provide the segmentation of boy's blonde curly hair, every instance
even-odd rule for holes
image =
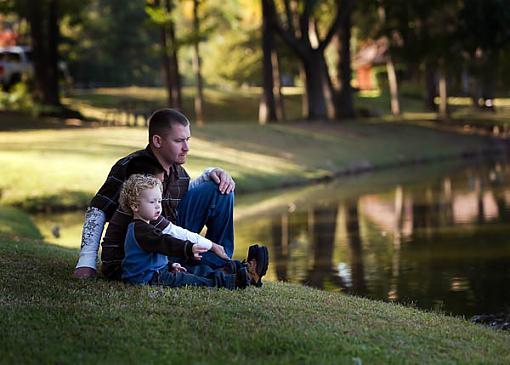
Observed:
[[[136,204],[139,202],[142,191],[156,187],[163,191],[163,187],[161,181],[155,177],[151,175],[133,174],[124,182],[120,193],[119,202],[121,207],[124,212],[128,213],[133,214],[131,206]]]

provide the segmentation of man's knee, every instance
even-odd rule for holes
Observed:
[[[233,202],[234,196],[234,192],[227,194],[222,194],[219,190],[219,185],[212,181],[207,181],[195,187],[189,191],[189,193],[202,195],[207,196],[216,197],[223,200],[232,200]]]

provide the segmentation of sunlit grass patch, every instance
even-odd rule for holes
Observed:
[[[238,192],[253,191],[286,186],[310,180],[333,176],[339,173],[419,161],[459,156],[468,151],[476,153],[493,146],[492,140],[476,136],[462,136],[438,131],[428,126],[424,128],[400,123],[373,122],[352,122],[337,124],[322,122],[310,123],[304,122],[262,126],[256,124],[214,123],[201,128],[192,127],[191,151],[185,166],[192,177],[198,176],[206,167],[213,166],[223,167],[231,173],[237,181]],[[138,149],[144,148],[147,142],[146,128],[111,127],[107,128],[85,128],[15,132],[0,132],[0,162],[3,167],[3,175],[0,184],[2,204],[17,205],[30,210],[49,210],[60,207],[84,207],[104,181],[110,168],[118,159]]]

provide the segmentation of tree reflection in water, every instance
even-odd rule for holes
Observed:
[[[510,302],[510,241],[508,233],[510,226],[510,169],[506,165],[498,168],[480,169],[469,168],[459,173],[410,184],[397,183],[381,192],[349,197],[338,197],[333,189],[318,197],[302,199],[296,210],[277,213],[266,220],[267,228],[270,233],[271,266],[278,280],[297,282],[327,290],[337,290],[369,297],[415,304],[420,307],[467,315],[500,310]]]
[[[335,237],[338,208],[337,203],[333,203],[312,208],[308,212],[308,219],[309,245],[310,249],[309,258],[310,263],[304,280],[304,284],[323,289],[326,287],[333,288],[345,288],[343,281],[334,267],[333,263],[334,237]]]

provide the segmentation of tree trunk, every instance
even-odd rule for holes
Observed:
[[[181,92],[181,84],[178,65],[177,50],[175,35],[175,29],[173,21],[171,20],[166,24],[162,25],[161,32],[162,64],[164,73],[165,83],[167,90],[167,98],[168,106],[180,110],[182,109]],[[167,14],[171,14],[173,8],[173,4],[171,0],[165,0],[164,5]],[[157,0],[156,6],[160,5],[159,0]]]
[[[482,69],[482,73],[481,77],[482,81],[482,90],[483,108],[486,110],[495,111],[494,102],[495,94],[496,90],[497,76],[499,64],[499,54],[498,50],[493,50],[485,52],[485,60],[484,65]]]
[[[437,93],[437,87],[435,73],[435,69],[431,63],[428,60],[425,64],[425,82],[426,86],[425,95],[425,105],[428,110],[432,111],[436,111],[437,107],[434,101]]]
[[[259,123],[264,124],[277,121],[276,104],[274,92],[275,85],[274,74],[273,54],[274,50],[274,39],[271,27],[269,5],[267,0],[262,0],[262,39],[263,61],[263,90],[259,108]]]
[[[443,64],[440,68],[439,83],[439,94],[440,100],[439,111],[439,115],[440,119],[445,120],[447,120],[449,117],[448,105],[447,100],[448,96],[447,91],[447,86],[446,73],[444,69],[444,65]]]
[[[278,54],[275,46],[271,53],[271,57],[273,69],[273,77],[274,85],[273,92],[275,100],[276,117],[278,121],[285,120],[284,103],[282,90],[281,79],[280,64]]]
[[[301,110],[301,114],[303,118],[307,118],[307,117],[309,113],[309,109],[308,96],[306,90],[306,77],[305,73],[304,66],[303,64],[300,64],[299,69],[299,76],[301,83],[303,87],[303,92],[301,98],[301,102],[302,106]]]
[[[333,118],[334,114],[333,92],[325,59],[324,52],[334,35],[338,30],[341,14],[339,6],[334,20],[326,34],[322,40],[318,39],[312,30],[313,26],[317,20],[313,19],[314,9],[318,4],[314,1],[306,1],[299,16],[299,31],[294,25],[294,14],[297,14],[297,9],[293,9],[292,4],[297,4],[297,2],[284,1],[284,5],[287,16],[287,27],[282,26],[278,20],[277,10],[273,0],[268,0],[270,16],[275,28],[284,41],[287,43],[303,63],[305,78],[306,103],[302,105],[307,108],[307,118],[310,120],[317,120]]]
[[[170,70],[172,82],[174,83],[172,98],[173,104],[176,109],[182,110],[181,81],[179,70],[178,61],[178,48],[176,40],[175,30],[175,26],[173,20],[168,23],[168,37],[170,48]],[[166,0],[166,7],[169,14],[173,11],[173,5],[172,0]]]
[[[388,54],[386,64],[388,81],[390,90],[391,104],[391,111],[393,115],[398,116],[401,112],[400,107],[400,103],[398,89],[398,82],[394,64],[392,60],[391,55]]]
[[[47,3],[36,3],[31,6],[28,15],[30,27],[30,32],[32,44],[34,67],[34,99],[45,105],[61,107],[59,92],[58,73],[58,49],[59,35],[58,12],[58,0],[51,0]]]
[[[345,19],[341,24],[339,30],[339,37],[338,41],[340,42],[339,48],[338,75],[338,83],[339,89],[336,94],[335,113],[336,118],[343,119],[354,118],[355,116],[351,83],[352,76],[350,43],[351,35],[351,12],[350,10]]]
[[[59,29],[58,6],[58,0],[50,0],[49,8],[48,27],[48,38],[47,42],[48,50],[48,58],[47,81],[48,88],[45,94],[45,104],[56,106],[60,106],[59,89],[59,79],[58,64],[59,60],[58,51],[58,44],[60,39]]]
[[[321,120],[328,119],[328,113],[332,108],[328,106],[328,102],[326,98],[325,92],[328,86],[326,77],[327,73],[327,68],[324,56],[321,52],[313,51],[308,54],[306,59],[304,59],[305,87],[307,97],[308,111],[307,119],[312,120]]]
[[[167,103],[169,107],[173,107],[173,100],[172,95],[174,94],[172,78],[171,73],[171,63],[170,58],[168,54],[168,47],[167,32],[166,25],[162,25],[160,30],[161,54],[161,58],[163,74],[164,79],[167,92]],[[159,0],[156,1],[156,6],[160,6]]]
[[[195,37],[194,46],[194,54],[193,63],[196,79],[197,86],[196,84],[197,89],[194,102],[195,108],[195,115],[196,121],[198,126],[203,126],[204,122],[203,105],[204,105],[203,86],[203,81],[201,73],[201,63],[200,50],[199,46],[200,40],[199,36],[200,34],[200,20],[198,14],[200,4],[198,0],[194,0],[193,15],[193,21]]]
[[[390,50],[390,46],[388,46],[386,64],[387,75],[388,79],[388,83],[390,91],[390,102],[391,110],[393,115],[400,115],[400,103],[398,93],[398,82],[394,65]],[[386,26],[386,10],[382,2],[379,2],[378,11],[378,16],[382,27]]]

